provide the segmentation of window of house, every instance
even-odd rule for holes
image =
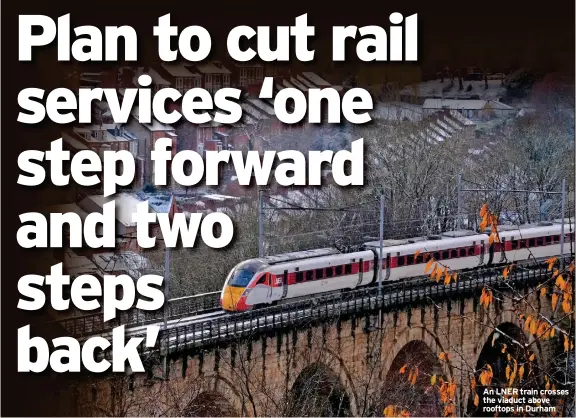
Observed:
[[[211,84],[212,82],[212,76],[208,74],[205,77],[206,84]]]

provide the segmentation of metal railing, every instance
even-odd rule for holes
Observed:
[[[142,344],[139,348],[143,354],[159,353],[165,355],[203,346],[234,341],[279,329],[299,327],[336,318],[344,319],[354,315],[375,313],[380,310],[385,312],[395,310],[413,304],[429,304],[437,301],[470,297],[477,297],[485,286],[505,290],[529,288],[551,278],[545,266],[529,269],[519,268],[504,281],[501,276],[502,269],[483,269],[469,272],[457,281],[446,285],[432,281],[428,278],[399,283],[389,284],[383,288],[383,295],[379,299],[377,287],[366,288],[337,295],[311,299],[279,306],[203,320],[161,331],[155,347],[151,349]]]
[[[112,320],[105,322],[104,323],[102,313],[97,313],[53,321],[51,325],[63,327],[69,334],[77,337],[105,332],[110,330],[115,327],[123,325],[131,326],[144,325],[164,320],[164,309],[153,311],[145,311],[134,308],[127,311],[120,312],[118,316]],[[179,298],[169,300],[166,305],[168,319],[173,319],[216,311],[220,309],[219,296],[220,298],[220,292],[207,293]]]

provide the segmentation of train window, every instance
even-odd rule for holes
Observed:
[[[466,257],[466,250],[465,248],[461,248],[459,251],[460,253],[460,257]]]
[[[352,273],[352,264],[349,264],[345,265],[345,274],[348,275]]]
[[[306,280],[309,281],[313,280],[314,278],[314,273],[313,275],[314,271],[313,270],[310,270],[306,271]]]
[[[340,276],[342,275],[343,267],[340,265],[339,265],[335,267],[335,276]]]
[[[326,271],[326,277],[329,278],[333,277],[333,268],[331,267],[329,267],[325,269]]]
[[[266,284],[267,279],[267,275],[264,275],[258,280],[257,284]]]
[[[407,265],[413,265],[414,263],[414,256],[412,255],[408,255],[407,258]]]
[[[449,257],[449,252],[450,251],[446,250],[442,252],[442,259],[448,259]]]
[[[397,262],[398,266],[404,266],[405,258],[404,256],[398,256],[397,259],[398,261]]]
[[[541,237],[537,238],[536,237],[535,244],[537,246],[542,246],[543,244],[543,238]]]
[[[298,271],[297,273],[296,271],[296,283],[301,283],[303,281],[304,277],[304,276],[302,271]]]
[[[534,247],[535,245],[535,239],[534,238],[527,240],[528,242],[528,247]]]
[[[554,243],[559,243],[560,241],[560,236],[558,235],[556,235],[552,238],[554,239]]]
[[[453,258],[457,258],[458,256],[458,251],[456,249],[452,249],[450,252],[450,257]]]
[[[526,248],[526,240],[522,240],[524,239],[520,240],[519,241],[519,248]]]
[[[317,269],[316,272],[316,279],[323,279],[324,275],[324,270],[322,269]]]
[[[519,241],[517,240],[512,240],[512,249],[514,250],[519,248]]]
[[[548,245],[552,243],[552,236],[546,236],[545,239],[545,243]]]
[[[422,263],[424,259],[424,255],[423,254],[419,254],[416,258],[414,264],[418,264]]]
[[[468,247],[467,252],[469,257],[470,256],[474,256],[475,250],[475,248],[473,247]]]

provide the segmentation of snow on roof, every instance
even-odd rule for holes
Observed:
[[[71,147],[76,150],[88,150],[89,148],[78,140],[76,139],[64,132],[61,132],[61,135],[64,142]]]
[[[112,196],[105,197],[102,195],[92,195],[88,196],[79,203],[81,203],[86,200],[89,200],[101,208],[105,204],[115,200],[116,214],[116,220],[126,227],[136,226],[136,224],[132,219],[132,214],[137,213],[137,205],[142,202],[132,194],[124,193],[120,193]],[[151,210],[150,206],[148,206],[149,213]]]
[[[183,64],[177,64],[161,63],[162,67],[173,77],[200,77],[200,75],[192,72],[186,68]]]
[[[316,88],[316,86],[311,82],[302,76],[303,75],[298,74],[296,78],[296,79],[307,87],[310,88]]]
[[[94,262],[87,257],[78,255],[70,249],[66,249],[65,251],[63,263],[65,272],[73,279],[81,275],[88,274],[94,275],[100,273],[100,271]]]
[[[450,115],[466,126],[476,125],[475,124],[475,123],[471,121],[467,118],[465,117],[459,112],[455,110],[451,110],[450,113]]]
[[[290,80],[291,83],[299,89],[305,92],[309,90],[309,88],[302,83],[293,77],[291,77]]]
[[[148,69],[148,72],[146,72],[144,67],[139,67],[134,78],[133,79],[133,83],[138,86],[137,81],[138,77],[144,74],[145,74],[149,75],[152,79],[152,83],[156,85],[168,85],[168,87],[171,83],[162,77],[158,72],[151,68]]]
[[[423,109],[449,109],[458,110],[462,109],[469,110],[481,110],[487,105],[488,101],[486,100],[468,100],[464,99],[460,100],[456,99],[426,99],[423,105]]]
[[[254,106],[268,114],[270,116],[275,116],[275,111],[273,107],[267,102],[260,99],[248,99],[248,103],[249,102]]]
[[[463,85],[464,89],[460,90],[458,80],[454,78],[454,84],[450,88],[450,79],[446,77],[442,83],[440,79],[431,80],[404,87],[399,93],[402,95],[436,98],[442,97],[449,98],[463,98],[470,97],[475,95],[482,99],[496,99],[505,95],[504,88],[501,84],[501,80],[488,80],[488,89],[485,89],[485,81],[463,81]],[[468,92],[468,85],[473,86]]]
[[[195,66],[198,71],[205,74],[230,74],[231,72],[225,67],[218,62],[214,62],[212,63],[196,64]]]
[[[389,102],[383,103],[385,102],[376,101],[373,113],[375,118],[389,120],[402,120],[405,118],[412,121],[417,121],[422,120],[423,116],[421,107],[416,105],[409,105],[405,103]]]
[[[147,201],[149,206],[157,213],[168,213],[172,205],[174,197],[170,194],[162,193],[148,193],[141,191],[136,194],[136,197],[141,201]]]
[[[102,253],[94,255],[94,262],[101,271],[110,273],[120,271],[124,272],[129,275],[134,279],[137,279],[141,276],[148,273],[153,267],[149,259],[137,253],[129,251],[124,251],[119,253]]]
[[[250,105],[249,103],[243,102],[242,101],[241,106],[244,112],[244,114],[247,114],[255,118],[260,120],[263,119],[269,119],[269,117],[263,112]]]
[[[144,126],[151,131],[165,131],[172,136],[176,135],[170,132],[175,130],[172,126],[164,124],[160,122],[155,119],[154,118],[152,123],[140,123]],[[134,118],[139,121],[139,106],[134,106],[131,113]]]
[[[219,201],[232,200],[238,200],[239,198],[234,196],[215,194],[207,194],[202,196],[202,199],[206,199]]]
[[[316,86],[321,87],[328,87],[332,86],[326,81],[313,72],[303,72],[302,75],[316,85]]]
[[[491,100],[487,102],[488,107],[499,110],[513,110],[514,108],[504,103],[495,100]]]
[[[289,88],[294,88],[296,87],[287,80],[283,79],[282,78],[282,83],[284,87]]]

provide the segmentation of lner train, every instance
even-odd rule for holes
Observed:
[[[368,242],[363,245],[364,250],[355,252],[343,253],[333,248],[317,249],[252,259],[241,262],[230,272],[224,284],[220,302],[223,309],[229,311],[244,311],[323,294],[372,285],[378,281],[380,242]],[[500,242],[489,244],[489,235],[466,230],[454,231],[439,235],[401,240],[384,240],[382,259],[383,265],[383,281],[390,282],[424,276],[425,265],[430,256],[452,270],[463,270],[484,266],[546,258],[560,254],[562,220],[518,226],[499,226]],[[574,224],[564,223],[564,255],[574,250]]]

